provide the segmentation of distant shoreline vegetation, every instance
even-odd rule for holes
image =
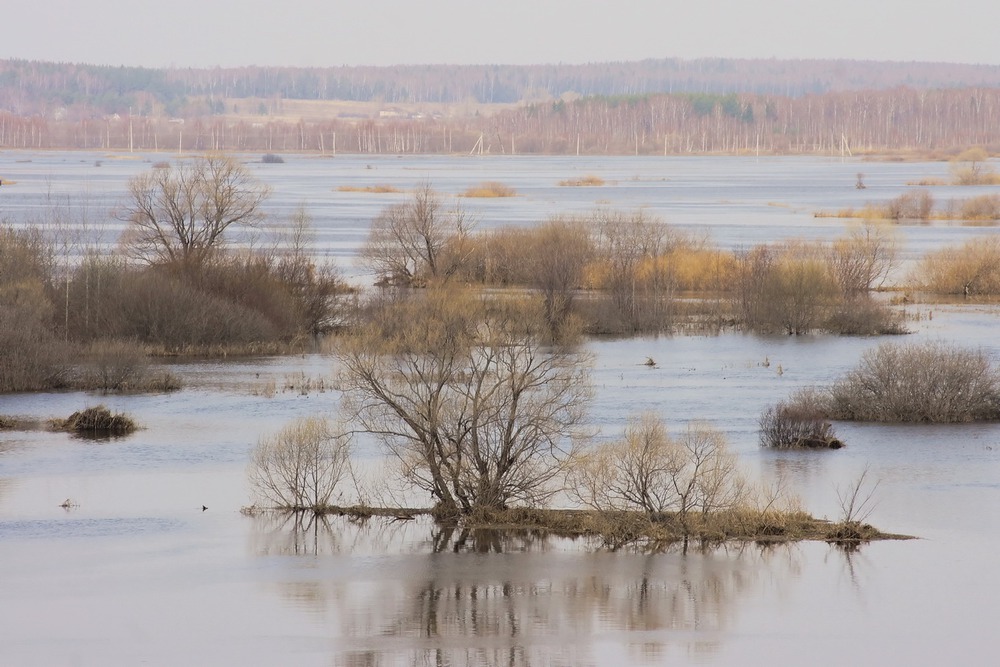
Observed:
[[[0,148],[260,152],[277,157],[283,152],[382,154],[538,154],[559,155],[822,154],[947,159],[969,146],[982,146],[990,155],[1000,150],[1000,126],[993,122],[1000,109],[1000,67],[928,63],[892,63],[808,60],[790,61],[706,59],[687,61],[666,59],[614,64],[514,66],[445,66],[302,68],[261,67],[167,70],[8,60],[0,61],[0,80],[32,81],[31,87],[0,86]]]

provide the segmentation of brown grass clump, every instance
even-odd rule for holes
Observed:
[[[516,196],[516,191],[511,187],[499,182],[493,181],[488,181],[469,188],[461,196],[473,198],[503,198]]]
[[[358,192],[379,194],[396,193],[402,192],[403,191],[391,185],[379,184],[380,185],[362,186],[350,186],[346,185],[338,187],[337,190],[341,192]]]
[[[978,196],[961,202],[958,218],[964,221],[993,221],[1000,220],[1000,195],[991,194]]]
[[[588,186],[592,187],[605,185],[605,180],[595,175],[585,175],[587,176],[562,180],[557,184],[561,186],[578,187]]]
[[[81,435],[102,437],[107,436],[123,436],[133,432],[139,427],[132,419],[123,413],[113,413],[103,405],[98,405],[72,414],[64,420],[54,420],[51,425],[57,430],[70,431]]]

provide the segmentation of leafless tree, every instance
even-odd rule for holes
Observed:
[[[551,331],[555,334],[566,322],[571,310],[574,293],[582,285],[584,269],[593,252],[593,245],[588,231],[582,221],[557,217],[547,221],[535,231],[529,259],[532,285],[540,291],[544,301],[544,315]]]
[[[337,353],[340,369],[339,382],[348,412],[364,430],[375,435],[404,466],[405,475],[417,488],[428,492],[443,512],[468,512],[477,507],[503,508],[513,503],[542,503],[555,489],[550,483],[559,475],[573,447],[590,393],[585,355],[574,350],[546,347],[539,315],[504,303],[485,303],[452,290],[432,290],[404,302],[349,341],[345,341]]]
[[[832,245],[829,258],[834,274],[841,289],[845,295],[860,294],[867,294],[870,290],[882,287],[893,270],[898,264],[898,243],[891,229],[886,225],[873,222],[866,222],[851,231],[847,237],[835,241]]]
[[[674,285],[666,257],[673,243],[673,236],[668,227],[659,220],[649,217],[641,211],[629,215],[611,211],[602,211],[596,216],[599,233],[599,255],[608,269],[607,286],[618,313],[635,327],[643,324],[655,330],[666,324]]]
[[[249,474],[252,484],[264,501],[273,508],[295,511],[309,510],[320,511],[329,506],[339,485],[349,470],[350,436],[333,429],[325,419],[313,417],[299,419],[280,430],[277,434],[262,437],[252,454]]]
[[[421,285],[447,281],[463,264],[469,255],[468,236],[473,225],[471,219],[459,205],[450,212],[445,212],[440,196],[427,184],[423,184],[416,191],[410,201],[388,207],[373,221],[369,236],[361,256],[377,274],[381,283],[403,286]]]
[[[247,169],[233,157],[212,154],[178,166],[156,168],[129,180],[129,200],[118,215],[128,223],[121,242],[131,256],[148,263],[168,263],[187,268],[195,268],[202,264],[223,244],[227,230],[234,225],[253,226],[261,220],[263,203],[270,194],[270,187],[256,181]]]

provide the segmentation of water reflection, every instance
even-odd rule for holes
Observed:
[[[659,664],[668,651],[716,653],[726,630],[736,626],[740,599],[753,591],[793,585],[801,570],[800,555],[795,545],[733,544],[684,552],[678,549],[656,554],[609,553],[584,539],[573,540],[531,531],[475,531],[437,525],[424,518],[406,521],[377,517],[365,520],[331,517],[266,515],[253,518],[252,547],[260,557],[284,556],[276,586],[281,597],[292,606],[329,625],[328,631],[336,638],[336,663],[350,665],[515,665],[626,662],[632,664]],[[610,646],[627,653],[612,659],[601,653]]]

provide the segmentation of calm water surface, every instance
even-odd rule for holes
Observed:
[[[708,552],[608,553],[587,542],[518,534],[451,534],[423,521],[301,522],[239,514],[251,498],[244,474],[249,452],[258,437],[298,416],[334,411],[333,361],[320,355],[174,366],[187,388],[172,395],[105,397],[75,393],[0,396],[0,413],[53,418],[99,402],[131,414],[146,428],[126,439],[91,441],[42,432],[0,432],[0,665],[349,665],[992,664],[1000,582],[1000,424],[943,427],[837,425],[848,448],[834,452],[773,453],[757,446],[756,421],[762,409],[802,386],[826,383],[852,366],[878,339],[811,336],[792,338],[727,335],[593,341],[595,398],[590,417],[604,438],[616,436],[629,415],[654,409],[679,430],[690,420],[706,420],[723,430],[754,477],[788,480],[812,514],[837,518],[837,487],[844,488],[867,467],[879,482],[873,524],[922,539],[870,544],[851,554],[820,542],[780,546],[733,545]],[[348,261],[372,217],[391,197],[332,192],[338,184],[395,183],[405,188],[427,179],[446,193],[483,180],[502,180],[522,196],[480,207],[481,224],[532,223],[549,212],[649,206],[675,225],[708,230],[725,247],[794,235],[837,236],[842,222],[812,219],[813,210],[896,196],[910,179],[944,174],[944,165],[868,164],[812,159],[614,159],[300,158],[281,165],[254,165],[275,187],[275,206],[318,208],[323,252]],[[9,192],[64,192],[108,195],[149,162],[67,154],[0,154],[0,177],[19,181],[0,193],[5,215],[24,215],[31,197]],[[954,340],[981,347],[1000,361],[996,308],[920,307],[911,339]],[[942,225],[904,229],[908,242],[927,247],[969,235],[969,228]],[[592,172],[614,183],[601,189],[559,188],[556,181]],[[377,466],[380,452],[361,440],[357,457],[368,470]],[[868,191],[853,190],[856,171],[867,173]]]

